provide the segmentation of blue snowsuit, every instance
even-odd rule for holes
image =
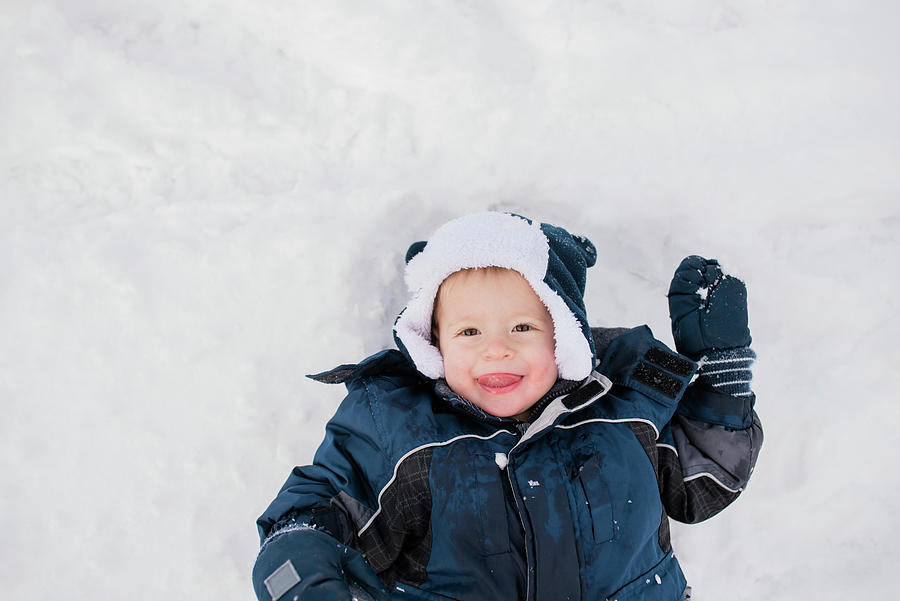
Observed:
[[[309,525],[360,551],[397,600],[518,600],[533,601],[631,599],[680,601],[687,584],[670,545],[668,517],[690,523],[707,519],[732,502],[746,485],[762,441],[762,430],[753,408],[754,397],[732,397],[691,382],[697,364],[663,346],[645,326],[632,329],[596,329],[591,332],[599,360],[593,373],[582,382],[560,381],[538,405],[530,425],[488,415],[450,391],[444,382],[426,379],[400,350],[385,350],[356,365],[346,365],[313,377],[324,382],[345,382],[349,392],[331,421],[312,465],[295,468],[272,504],[257,521],[263,539],[286,528]]]

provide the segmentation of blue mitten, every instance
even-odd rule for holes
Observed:
[[[341,543],[323,531],[308,527],[298,528],[289,528],[271,537],[264,542],[253,570],[252,582],[259,601],[343,601],[350,601],[356,599],[376,601],[389,601],[389,595],[382,582],[359,552]]]
[[[749,346],[751,339],[748,324],[747,295],[746,286],[740,279],[722,273],[718,261],[693,255],[682,260],[675,273],[668,294],[669,305],[672,328],[676,349],[681,353],[696,360],[711,352]]]

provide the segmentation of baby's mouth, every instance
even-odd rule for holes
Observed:
[[[509,392],[516,388],[522,380],[524,376],[508,373],[490,373],[478,377],[476,380],[480,387],[487,392],[493,394],[501,394]]]

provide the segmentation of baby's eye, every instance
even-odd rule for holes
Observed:
[[[480,332],[475,328],[466,328],[459,333],[463,336],[474,336],[478,334]]]
[[[514,327],[514,331],[519,332],[526,332],[531,330],[533,328],[528,324],[519,324]]]

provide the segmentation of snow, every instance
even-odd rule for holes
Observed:
[[[497,452],[499,453],[495,453],[495,462],[500,470],[505,470],[508,464],[508,458],[506,454]]]
[[[900,561],[894,424],[900,416],[897,394],[900,154],[898,5],[893,2],[634,1],[334,2],[323,3],[99,0],[8,2],[0,6],[0,467],[4,476],[0,506],[0,585],[7,599],[39,598],[62,592],[75,599],[252,599],[249,576],[258,543],[254,523],[295,464],[309,461],[342,391],[303,378],[391,345],[389,325],[404,302],[401,268],[406,247],[452,217],[486,209],[515,210],[591,237],[600,257],[589,273],[586,306],[593,325],[648,325],[670,343],[665,293],[675,266],[687,254],[712,255],[747,282],[757,364],[754,383],[767,437],[753,481],[736,505],[704,524],[673,528],[675,547],[697,599],[891,599],[890,567]]]

